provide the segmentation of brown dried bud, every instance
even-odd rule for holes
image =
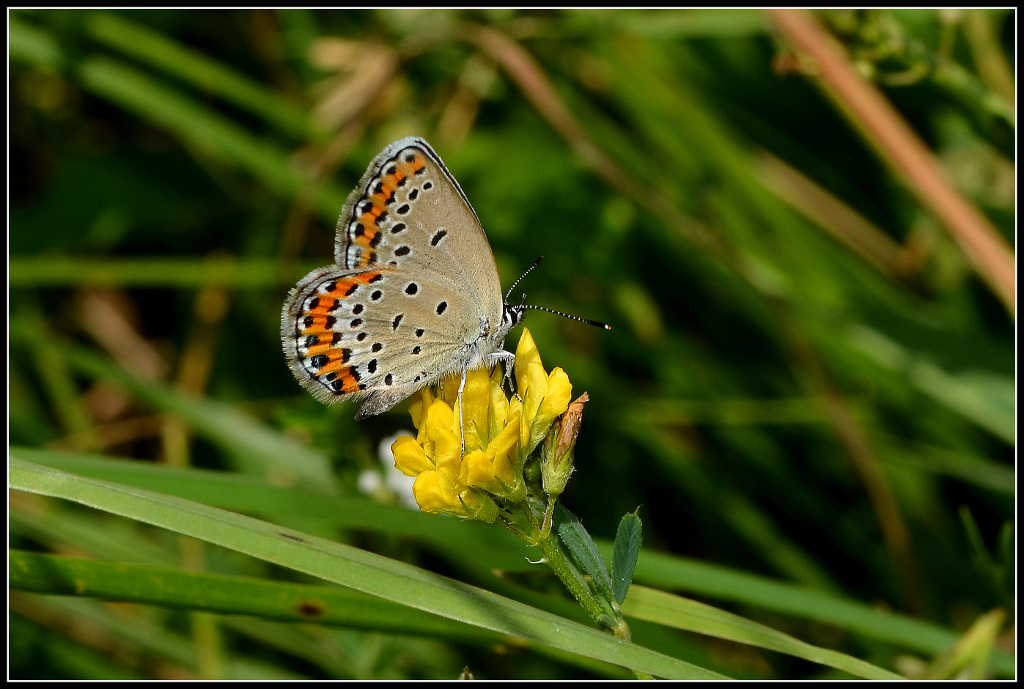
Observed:
[[[574,401],[570,403],[567,409],[549,432],[545,440],[541,458],[542,484],[545,492],[549,495],[559,495],[563,490],[573,470],[573,453],[579,431],[584,404],[590,399],[587,393],[583,393]]]

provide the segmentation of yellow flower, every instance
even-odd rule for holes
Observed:
[[[546,373],[529,330],[524,329],[516,353],[514,371],[518,396],[507,397],[502,389],[503,373],[501,369],[468,371],[461,400],[463,425],[460,430],[458,390],[461,377],[458,373],[442,381],[437,394],[426,388],[412,398],[409,411],[418,433],[417,438],[399,437],[392,446],[396,467],[407,475],[418,477],[412,490],[421,510],[490,521],[497,517],[499,502],[518,503],[526,498],[526,486],[522,470],[525,460],[543,439],[555,419],[567,410],[571,394],[571,384],[561,368]]]
[[[518,392],[523,401],[523,423],[521,429],[520,443],[524,457],[529,455],[543,439],[555,418],[565,412],[570,402],[572,387],[567,375],[561,368],[554,368],[550,374],[545,373],[537,348],[528,330],[525,328],[517,349],[514,367]]]

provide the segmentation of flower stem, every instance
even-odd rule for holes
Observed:
[[[600,624],[608,627],[608,615],[581,573],[571,561],[562,547],[556,534],[549,531],[545,537],[539,539],[537,545],[542,549],[547,563],[574,597],[593,619]]]
[[[556,502],[554,497],[549,497],[548,500],[541,529],[541,538],[548,538],[551,532],[553,521],[553,513]]]
[[[613,614],[609,615],[608,607],[595,594],[575,565],[566,554],[557,535],[551,532],[549,527],[547,534],[536,543],[543,551],[548,564],[580,604],[597,623],[607,628],[619,639],[627,643],[631,641],[631,633],[617,606],[614,606]],[[638,680],[655,679],[648,672],[633,670],[634,675]]]

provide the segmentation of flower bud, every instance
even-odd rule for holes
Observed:
[[[589,400],[587,393],[583,393],[579,398],[572,402],[551,429],[545,439],[541,457],[541,475],[544,492],[550,496],[556,496],[562,493],[573,470],[573,453],[580,426],[584,404]]]

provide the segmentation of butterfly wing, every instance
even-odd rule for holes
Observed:
[[[339,265],[352,270],[381,265],[397,267],[423,275],[443,277],[474,297],[486,315],[501,317],[503,303],[500,281],[490,246],[479,219],[459,185],[427,142],[417,137],[406,137],[391,144],[374,159],[359,184],[346,201],[337,226],[336,260]]]
[[[341,270],[335,265],[312,271],[291,291],[282,319],[282,340],[286,358],[297,380],[319,400],[326,403],[366,398],[357,418],[383,412],[416,391],[468,365],[469,344],[478,337],[479,325],[457,317],[461,313],[472,312],[476,303],[445,281],[393,269]]]
[[[503,303],[497,271],[484,231],[461,189],[427,143],[412,137],[394,143],[377,156],[348,200],[339,219],[336,258],[338,264],[311,272],[291,291],[282,316],[282,342],[289,365],[299,382],[322,402],[366,398],[356,418],[385,411],[424,386],[432,384],[449,374],[481,363],[481,358],[501,344],[493,338],[502,325]]]

